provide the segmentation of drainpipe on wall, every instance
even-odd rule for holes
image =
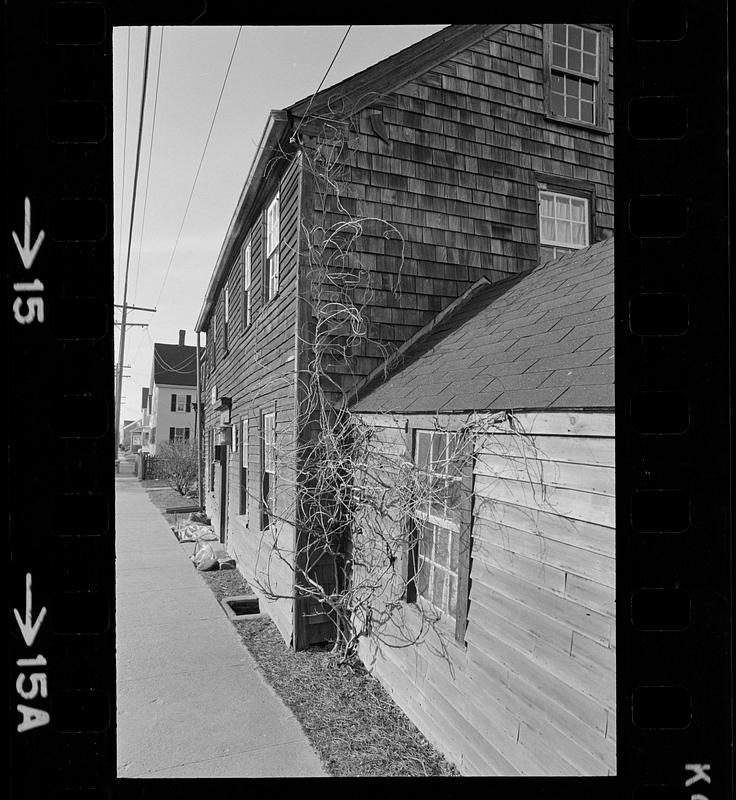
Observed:
[[[204,511],[204,492],[202,470],[202,428],[203,412],[201,392],[200,361],[200,333],[197,331],[196,346],[196,400],[195,431],[197,446],[197,464],[198,486],[199,505]]]

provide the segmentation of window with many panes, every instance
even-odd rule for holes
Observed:
[[[413,435],[413,456],[415,465],[426,477],[422,484],[413,523],[415,533],[414,544],[409,554],[408,575],[410,582],[407,598],[410,602],[425,603],[455,624],[456,638],[463,640],[466,613],[469,560],[470,516],[470,482],[472,478],[472,465],[462,455],[465,445],[461,444],[457,433],[416,429]]]
[[[586,247],[590,244],[590,201],[588,197],[569,194],[556,191],[539,189],[539,225],[540,263],[558,258],[566,253]]]
[[[264,531],[269,525],[271,517],[274,511],[275,505],[276,446],[275,441],[275,413],[264,413],[262,417],[262,504],[261,527]]]
[[[207,439],[209,459],[209,487],[210,491],[214,491],[215,487],[215,466],[216,462],[215,443],[215,434],[214,429],[210,428],[207,433]]]
[[[187,427],[169,427],[169,441],[172,443],[176,443],[180,444],[189,440],[190,436],[190,429]]]
[[[192,405],[192,396],[188,394],[187,395],[172,393],[170,410],[173,412],[190,412]]]
[[[243,419],[240,423],[240,492],[239,514],[243,515],[248,512],[248,492],[247,488],[248,468],[248,419]]]
[[[216,365],[217,347],[217,318],[216,316],[217,310],[215,305],[210,327],[210,334],[207,338],[207,345],[210,356],[210,372],[214,371]]]
[[[606,33],[596,29],[578,25],[560,23],[545,26],[546,91],[547,111],[553,117],[592,126],[603,127],[607,126],[606,111],[606,87],[608,52]]]
[[[223,323],[223,344],[225,355],[228,351],[228,338],[229,316],[229,285],[226,284],[224,288],[224,295],[223,302],[224,306]]]
[[[267,302],[274,297],[278,291],[279,273],[279,241],[280,237],[279,195],[278,191],[266,210],[266,250],[264,262],[264,282],[265,298]]]
[[[243,248],[242,254],[243,266],[243,328],[249,327],[251,319],[251,238],[249,237]]]

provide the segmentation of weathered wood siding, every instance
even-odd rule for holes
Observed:
[[[288,597],[292,595],[293,573],[283,562],[271,555],[271,534],[261,531],[260,505],[262,466],[261,414],[275,412],[277,445],[276,512],[288,518],[293,505],[294,395],[295,361],[294,335],[297,299],[297,262],[299,231],[298,217],[301,169],[299,159],[294,159],[279,178],[266,182],[257,211],[244,226],[241,242],[228,274],[230,322],[228,328],[228,353],[223,352],[224,284],[220,289],[216,309],[218,332],[218,349],[214,372],[207,370],[204,397],[207,409],[206,427],[217,425],[218,417],[213,410],[210,396],[212,384],[216,384],[218,396],[232,397],[231,422],[236,426],[242,419],[248,419],[248,490],[250,498],[248,513],[240,516],[240,453],[228,448],[228,549],[237,559],[238,567],[260,597],[288,643],[293,633],[292,604],[290,598],[268,603],[259,589],[259,583],[269,582],[274,590]],[[265,237],[264,209],[278,187],[280,191],[280,272],[278,294],[266,304],[263,284]],[[243,269],[240,250],[248,235],[252,236],[251,265],[251,325],[243,328]],[[278,546],[288,552],[293,549],[294,529],[287,521],[278,524]],[[219,518],[219,484],[212,493],[207,483],[207,510],[216,525]],[[208,340],[208,358],[212,343]]]
[[[562,412],[520,416],[526,435],[503,430],[479,442],[474,469],[474,502],[468,619],[464,644],[456,642],[448,625],[443,652],[433,634],[422,644],[400,650],[364,641],[360,655],[423,733],[468,775],[606,775],[615,773],[615,567],[613,414],[570,414]],[[377,425],[385,452],[406,453],[405,420],[364,414],[366,420]],[[418,614],[407,605],[406,625],[418,625]]]
[[[606,112],[612,132],[606,133],[547,118],[544,106],[543,25],[511,25],[379,99],[357,116],[358,136],[344,204],[353,216],[384,219],[400,231],[403,241],[378,223],[365,223],[363,236],[356,242],[356,255],[371,272],[374,296],[367,313],[369,338],[385,344],[400,345],[481,276],[495,280],[539,264],[538,233],[538,179],[572,179],[594,194],[595,213],[590,242],[613,231],[613,61],[606,67],[611,101]],[[348,388],[382,362],[382,352],[370,342],[339,372],[341,385]],[[387,134],[387,142],[377,135],[372,120],[378,114]],[[323,209],[315,192],[315,216],[319,219]]]

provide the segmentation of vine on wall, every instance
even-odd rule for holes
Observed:
[[[369,309],[374,297],[374,272],[361,257],[361,238],[369,233],[399,240],[401,257],[393,294],[398,297],[405,242],[399,228],[378,216],[363,213],[360,201],[351,195],[350,171],[360,137],[359,116],[333,106],[327,114],[304,121],[295,140],[314,193],[314,218],[302,220],[302,254],[307,264],[308,290],[301,299],[309,310],[299,345],[308,357],[298,377],[301,398],[294,419],[280,423],[274,447],[278,470],[275,497],[266,510],[271,523],[262,533],[262,545],[267,554],[256,584],[269,599],[289,598],[300,603],[308,615],[328,617],[334,630],[334,649],[343,660],[353,655],[360,638],[370,635],[374,642],[400,648],[425,640],[433,630],[442,648],[441,614],[426,604],[417,604],[411,625],[405,618],[407,592],[414,577],[407,568],[407,553],[414,547],[429,509],[438,503],[451,511],[459,499],[435,473],[414,464],[406,443],[390,442],[362,416],[350,412],[348,401],[355,359],[372,343],[387,367],[395,354],[385,343],[371,336]],[[459,475],[471,463],[480,438],[490,435],[508,422],[506,413],[473,415],[452,429],[454,446],[443,456],[440,471]],[[288,589],[276,578],[276,563],[293,578]],[[436,417],[435,430],[446,431]]]

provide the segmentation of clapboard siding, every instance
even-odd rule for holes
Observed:
[[[231,422],[235,424],[248,419],[248,489],[251,499],[247,516],[239,513],[241,453],[228,448],[228,496],[229,518],[227,546],[236,558],[238,567],[261,598],[286,640],[291,641],[293,623],[291,599],[267,602],[258,584],[270,581],[274,590],[288,597],[293,591],[293,573],[277,559],[268,559],[269,543],[260,530],[260,486],[262,463],[261,414],[275,411],[278,446],[281,452],[276,479],[277,513],[287,514],[293,500],[293,466],[290,462],[294,447],[294,373],[295,369],[294,338],[298,269],[300,161],[294,158],[277,183],[273,182],[263,190],[260,211],[242,233],[239,247],[219,293],[215,312],[218,316],[218,355],[214,372],[208,372],[204,393],[207,411],[205,424],[208,428],[218,423],[209,396],[213,382],[217,387],[217,395],[232,397]],[[279,292],[266,303],[263,283],[265,223],[263,210],[278,187],[280,194],[280,263]],[[249,235],[251,239],[251,324],[245,329],[243,323],[243,273],[240,248]],[[230,319],[227,355],[222,350],[223,294],[225,282],[230,290]],[[219,518],[219,475],[213,492],[207,492],[207,509],[214,522]],[[282,523],[278,535],[279,544],[289,550],[293,548],[294,526]]]
[[[456,642],[448,628],[438,627],[446,646],[439,647],[435,632],[409,648],[390,648],[372,639],[361,644],[360,655],[426,736],[468,775],[605,775],[615,773],[615,556],[613,504],[570,502],[571,496],[588,495],[613,500],[612,415],[561,412],[519,416],[515,421],[495,425],[493,433],[477,437],[475,492],[467,631],[463,645]],[[375,427],[376,464],[407,454],[408,425],[428,427],[426,418],[363,414],[362,420]],[[404,621],[404,635],[419,631],[419,615],[408,605]],[[538,479],[554,474],[562,492],[544,493]],[[518,460],[525,457],[530,465],[524,482],[518,474]],[[513,435],[508,426],[524,421],[527,433]],[[484,473],[492,464],[500,476],[490,481]],[[536,463],[544,443],[543,470]],[[509,482],[515,486],[511,493],[503,487]]]
[[[543,25],[509,25],[378,99],[357,115],[355,148],[342,202],[353,216],[382,219],[396,227],[401,237],[377,223],[363,223],[363,235],[355,242],[355,255],[370,272],[374,295],[365,313],[369,339],[398,347],[481,276],[496,280],[538,264],[538,181],[569,178],[594,195],[592,241],[613,232],[613,135],[547,118],[544,110]],[[382,361],[379,346],[368,340],[347,364],[335,368],[337,382],[347,390]],[[315,190],[311,224],[330,224],[340,220]],[[372,121],[379,115],[387,134],[386,141],[377,135]],[[613,100],[604,112],[612,132]],[[612,91],[612,60],[604,77]]]

